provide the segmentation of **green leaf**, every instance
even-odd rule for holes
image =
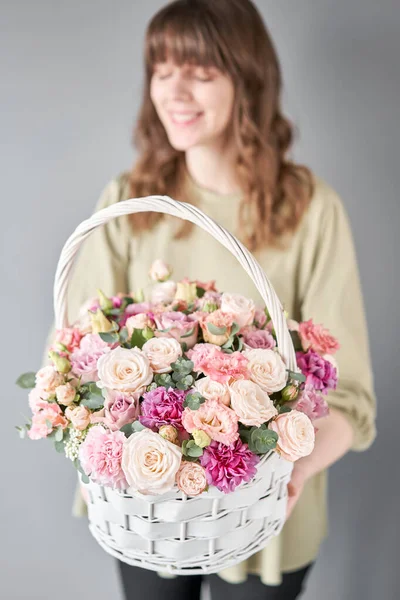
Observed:
[[[55,436],[54,438],[56,442],[60,442],[62,441],[64,436],[63,429],[60,427],[56,429]]]
[[[288,374],[291,379],[296,380],[301,382],[305,382],[306,380],[306,376],[302,373],[297,373],[287,369]]]
[[[239,323],[233,322],[231,330],[231,334],[232,336],[236,334],[240,329]]]
[[[205,402],[205,398],[198,392],[191,392],[187,394],[183,403],[184,408],[188,407],[192,410],[198,410],[201,404]]]
[[[143,334],[142,330],[140,329],[135,328],[133,331],[130,341],[132,347],[136,347],[140,349],[141,349],[146,341],[147,341]]]
[[[216,335],[221,335],[227,332],[227,328],[226,326],[220,327],[218,327],[211,323],[207,323],[207,328],[210,333]]]
[[[286,412],[291,412],[292,409],[288,406],[287,405],[283,405],[279,407],[279,414],[288,413]]]
[[[64,451],[64,442],[62,441],[56,441],[54,442],[54,446],[56,450],[56,451],[60,453]]]
[[[83,473],[81,478],[83,483],[88,484],[90,481],[89,477],[85,474],[84,475]]]
[[[19,433],[20,438],[23,439],[27,436],[27,433],[29,429],[29,426],[25,425],[26,426],[15,426]]]
[[[129,336],[128,331],[126,327],[122,328],[119,334],[119,338],[121,343],[123,343],[127,342]]]
[[[86,396],[82,401],[81,399],[80,405],[84,406],[89,409],[94,410],[101,409],[104,405],[104,399],[102,395],[88,394],[90,395]]]
[[[190,331],[185,334],[179,337],[184,338],[189,337],[194,333],[195,329],[195,327],[193,327]]]
[[[140,421],[136,420],[130,425],[132,425],[132,429],[134,432],[138,432],[146,428]]]
[[[50,429],[53,429],[53,426],[50,420],[46,419],[45,424],[46,422],[46,426]]]
[[[35,379],[36,377],[36,373],[34,372],[27,372],[25,373],[20,375],[18,378],[15,383],[20,387],[24,389],[30,389],[34,388],[36,383]]]
[[[194,446],[188,448],[187,451],[187,455],[193,457],[197,457],[197,458],[203,455],[203,449],[195,444]]]
[[[206,291],[204,288],[197,286],[196,287],[196,294],[198,298],[202,298],[204,295]]]
[[[256,427],[252,428],[248,444],[251,451],[257,454],[264,454],[272,450],[276,447],[278,438],[278,434],[272,430],[268,429],[264,423],[262,426],[258,428]]]
[[[76,468],[82,475],[86,475],[86,474],[83,469],[80,462],[79,458],[76,458],[73,462],[73,463]]]
[[[117,333],[103,332],[101,332],[98,334],[104,342],[109,343],[115,343],[119,341],[119,334]]]

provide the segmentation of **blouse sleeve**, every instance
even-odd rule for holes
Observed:
[[[332,189],[327,186],[318,213],[314,213],[315,221],[313,225],[317,232],[309,278],[306,284],[301,309],[301,319],[306,320],[312,318],[314,323],[321,323],[339,340],[340,348],[335,355],[338,365],[339,376],[337,389],[327,395],[327,404],[340,410],[348,419],[353,428],[354,434],[352,450],[359,451],[367,449],[375,439],[376,433],[375,425],[376,403],[364,304],[354,243],[348,216],[340,198]]]
[[[113,295],[119,292],[128,293],[129,239],[130,227],[126,217],[118,217],[95,229],[83,243],[79,250],[74,263],[67,292],[68,312],[68,320],[70,324],[77,319],[80,307],[91,298],[97,296],[97,289],[101,289],[106,295]],[[123,174],[108,183],[102,192],[94,210],[96,212],[121,200],[123,185]],[[48,364],[47,353],[55,332],[55,325],[54,320],[47,337],[41,365]]]

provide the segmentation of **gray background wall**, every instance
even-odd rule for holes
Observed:
[[[0,511],[2,524],[0,596],[3,600],[93,597],[100,600],[120,597],[114,562],[91,539],[84,521],[71,518],[70,509],[75,481],[75,470],[45,442],[20,441],[14,428],[28,411],[25,394],[13,385],[19,372],[38,368],[45,338],[52,316],[52,282],[61,246],[75,226],[92,211],[100,190],[110,178],[131,164],[130,132],[139,103],[141,83],[141,53],[144,28],[152,14],[164,4],[159,0],[111,2],[100,0],[96,3],[2,0],[0,49],[4,64],[1,79],[1,270],[1,309],[2,427],[1,442],[2,486]],[[305,0],[301,2],[257,0],[271,30],[281,58],[285,80],[285,108],[301,131],[294,155],[335,186],[345,202],[353,226],[364,291],[379,402],[378,440],[368,453],[348,455],[330,470],[331,534],[310,577],[306,600],[396,599],[400,582],[396,555],[398,548],[398,482],[389,480],[397,468],[399,395],[394,369],[398,367],[398,320],[399,196],[400,9],[395,0]]]

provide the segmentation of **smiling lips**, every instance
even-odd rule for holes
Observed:
[[[203,113],[199,112],[170,112],[169,115],[171,120],[175,125],[184,126],[192,125],[194,123],[200,118]]]

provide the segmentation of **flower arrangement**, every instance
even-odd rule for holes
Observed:
[[[17,428],[21,436],[35,440],[46,438],[53,440],[56,449],[72,461],[86,482],[90,478],[101,485],[146,495],[161,495],[176,486],[189,496],[197,496],[213,485],[226,494],[255,476],[260,457],[273,450],[289,461],[294,461],[311,453],[315,442],[315,421],[329,412],[324,396],[337,385],[337,369],[333,355],[339,347],[338,342],[322,325],[287,320],[301,374],[288,370],[277,348],[275,332],[268,311],[242,295],[218,292],[214,281],[204,282],[188,280],[173,281],[171,267],[157,259],[150,268],[151,288],[147,302],[142,292],[108,297],[101,291],[82,308],[78,320],[70,327],[58,330],[49,353],[50,364],[33,373],[23,373],[16,383],[29,390],[29,403],[32,415],[25,425]]]

